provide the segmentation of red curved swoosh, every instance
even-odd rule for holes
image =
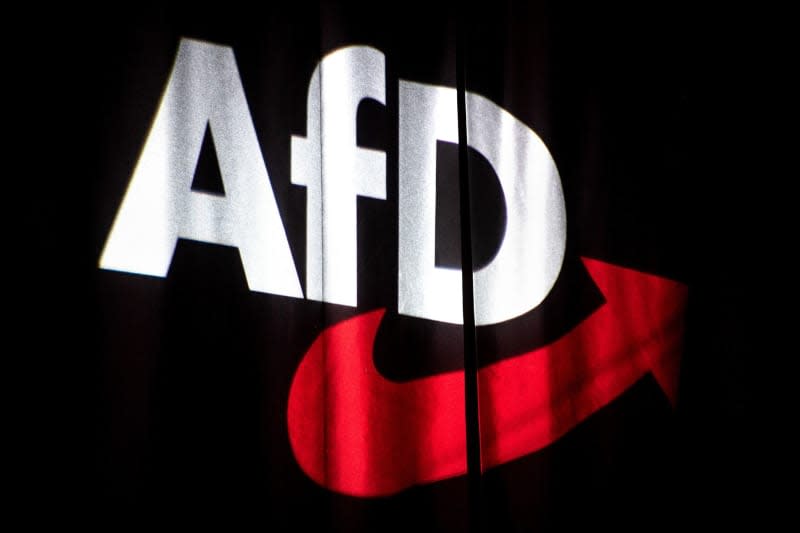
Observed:
[[[416,484],[430,483],[466,473],[464,371],[451,372],[402,383],[388,381],[375,370],[372,357],[373,342],[384,311],[378,310],[351,318],[324,330],[308,350],[293,379],[288,401],[288,428],[291,445],[300,467],[317,483],[337,492],[364,497],[389,495]],[[607,301],[570,332],[553,343],[482,368],[478,374],[482,465],[485,469],[537,451],[556,440],[594,412],[610,402],[650,371],[674,402],[683,328],[682,319],[687,290],[681,283],[591,259],[583,259],[587,269]]]

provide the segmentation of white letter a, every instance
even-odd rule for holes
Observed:
[[[178,237],[238,247],[249,288],[254,291],[297,297],[302,297],[302,290],[253,125],[232,48],[182,38],[171,75],[151,129],[101,256],[100,268],[166,277]],[[211,130],[226,194],[222,196],[190,190],[207,124]]]

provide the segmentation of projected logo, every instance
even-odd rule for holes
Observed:
[[[255,130],[232,48],[183,38],[149,134],[100,257],[100,268],[165,278],[179,238],[237,247],[251,291],[355,307],[358,301],[356,197],[386,200],[386,152],[356,146],[356,113],[365,98],[386,105],[385,56],[367,45],[340,48],[322,58],[308,85],[306,135],[291,137],[291,183],[306,188],[306,275],[304,295]],[[408,487],[466,473],[464,371],[444,373],[402,383],[386,380],[373,365],[373,345],[384,308],[356,316],[327,328],[307,351],[292,381],[288,404],[288,438],[301,469],[318,483],[333,490],[357,496],[388,495]],[[479,369],[480,422],[482,461],[484,469],[529,454],[551,443],[622,392],[647,372],[652,372],[672,399],[675,389],[685,288],[677,282],[586,258],[583,263],[607,301],[578,326],[550,344]],[[527,313],[543,302],[559,277],[566,249],[566,213],[559,172],[545,144],[528,126],[485,97],[466,92],[466,129],[468,145],[487,160],[497,177],[506,207],[506,225],[500,246],[489,262],[472,273],[476,326],[499,324]],[[397,313],[425,320],[463,324],[462,269],[436,265],[436,142],[458,143],[457,90],[400,79],[398,85],[398,190]],[[191,185],[207,127],[212,135],[225,195],[192,190]],[[397,439],[404,432],[422,437]]]

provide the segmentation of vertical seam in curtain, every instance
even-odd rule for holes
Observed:
[[[466,84],[467,24],[463,2],[453,2],[456,13],[456,76],[457,80],[458,152],[461,254],[462,277],[463,331],[464,346],[466,439],[467,455],[468,498],[469,531],[475,532],[481,531],[481,459],[479,417],[479,406],[477,373],[478,367],[475,328],[475,311],[474,307],[471,208],[467,141]]]

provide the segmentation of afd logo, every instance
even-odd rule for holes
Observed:
[[[100,268],[166,277],[178,237],[238,248],[250,290],[298,298],[304,295],[250,113],[232,48],[184,38],[139,159],[100,258]],[[373,365],[373,345],[385,309],[374,309],[327,327],[307,349],[291,381],[286,414],[288,438],[299,467],[315,482],[334,491],[360,497],[387,496],[417,485],[466,474],[465,375],[461,370],[396,383],[383,377]],[[525,351],[478,369],[481,469],[491,468],[537,451],[554,442],[650,372],[674,403],[676,396],[687,286],[675,281],[583,257],[586,268],[606,302],[573,329],[547,345]],[[357,110],[364,98],[386,105],[385,57],[378,49],[353,45],[329,53],[318,64],[308,85],[306,136],[291,136],[291,183],[306,188],[306,299],[351,306],[357,305],[357,196],[386,200],[386,152],[356,146]],[[506,230],[498,252],[487,265],[473,273],[476,325],[496,324],[524,314],[544,301],[559,275],[566,250],[566,214],[559,173],[545,145],[530,128],[485,97],[466,92],[466,127],[468,144],[483,155],[496,173],[506,204]],[[398,80],[398,313],[438,321],[462,324],[461,270],[435,266],[436,141],[458,142],[457,95],[452,88]],[[206,129],[211,131],[226,195],[192,191],[191,186]]]
[[[156,114],[98,263],[103,269],[166,277],[178,238],[237,247],[250,290],[299,298],[304,296],[250,112],[232,48],[183,38]],[[291,136],[291,183],[307,188],[305,298],[348,306],[357,306],[357,196],[386,200],[386,152],[356,146],[356,113],[361,100],[370,99],[386,105],[385,54],[369,46],[350,46],[330,52],[316,66],[308,85],[306,136]],[[522,315],[541,303],[553,287],[562,266],[566,241],[566,214],[559,172],[546,146],[533,130],[487,98],[466,92],[466,125],[468,144],[488,159],[500,182],[507,210],[507,225],[501,246],[491,262],[473,273],[477,325],[495,324]],[[461,270],[435,265],[436,140],[458,143],[457,94],[453,88],[400,80],[398,89],[399,130],[398,313],[456,324],[463,323]],[[226,195],[222,196],[190,189],[207,126],[211,131]]]

